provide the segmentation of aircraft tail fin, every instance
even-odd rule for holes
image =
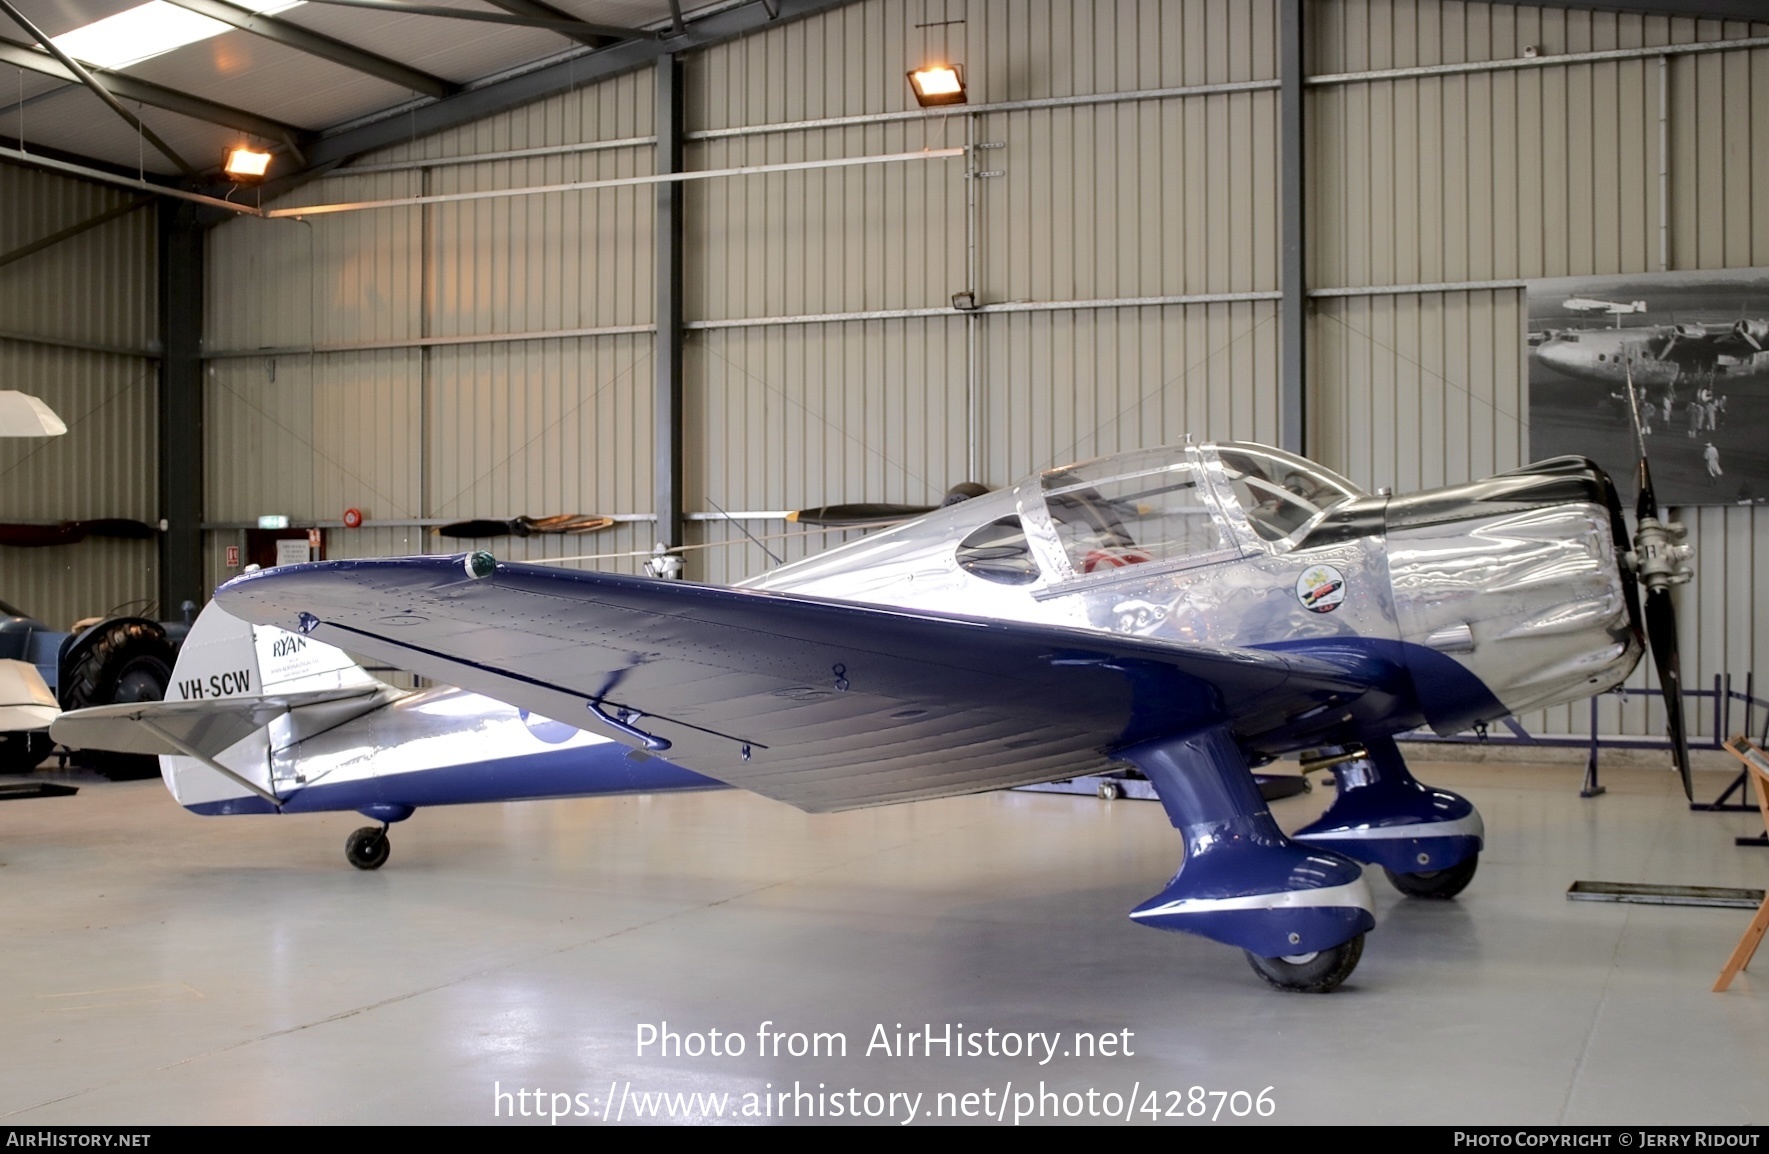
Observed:
[[[231,616],[211,602],[195,622],[180,651],[167,692],[167,701],[224,701],[297,695],[354,688],[373,689],[383,685],[340,649],[274,627],[256,626]]]
[[[255,794],[260,802],[277,805],[269,768],[271,749],[300,738],[311,727],[327,728],[381,706],[402,694],[376,678],[341,650],[273,627],[258,626],[236,619],[211,602],[194,624],[180,652],[165,701],[117,704],[63,713],[50,729],[54,739],[72,747],[162,755],[162,777],[181,804],[214,803]],[[281,720],[294,714],[303,724]]]

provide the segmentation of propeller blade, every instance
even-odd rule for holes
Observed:
[[[478,538],[504,536],[526,537],[539,533],[580,534],[605,529],[615,524],[614,518],[598,515],[562,514],[540,518],[520,516],[509,519],[474,519],[439,526],[434,531],[437,535],[459,538]]]
[[[1648,591],[1645,607],[1645,624],[1667,712],[1667,731],[1672,742],[1675,761],[1687,798],[1693,801],[1693,788],[1686,728],[1682,704],[1681,675],[1675,611],[1668,588]]]
[[[853,503],[832,505],[790,512],[787,517],[788,522],[825,527],[853,527],[888,524],[905,520],[933,511],[937,506],[920,506],[880,503]]]
[[[579,534],[598,531],[612,526],[615,522],[611,517],[595,515],[563,514],[544,518],[521,518],[531,533]]]
[[[1628,410],[1638,452],[1636,521],[1642,528],[1648,520],[1656,522],[1658,509],[1655,492],[1651,480],[1650,469],[1639,408],[1639,395],[1632,378],[1631,358],[1624,362],[1628,404]]]
[[[1680,543],[1686,532],[1681,524],[1659,522],[1658,506],[1638,410],[1638,401],[1629,361],[1626,372],[1630,409],[1639,452],[1637,518],[1632,564],[1646,593],[1644,613],[1647,638],[1658,672],[1667,714],[1667,730],[1687,798],[1694,800],[1685,720],[1682,707],[1681,673],[1675,611],[1671,598],[1671,586],[1689,581],[1693,571],[1683,563],[1690,555],[1690,546]]]
[[[152,526],[138,520],[119,518],[102,518],[82,521],[68,521],[53,525],[14,523],[0,523],[0,545],[37,547],[72,544],[93,536],[141,540],[154,539],[158,531]]]
[[[827,527],[857,527],[889,524],[912,518],[989,493],[988,487],[975,482],[961,482],[949,488],[939,506],[923,506],[883,503],[860,503],[831,505],[787,513],[787,521],[794,523]]]
[[[1638,491],[1636,511],[1637,523],[1658,519],[1658,506],[1650,472],[1650,468],[1647,456],[1643,453],[1639,456],[1637,472],[1637,487]]]
[[[521,523],[521,518],[508,520],[492,519],[474,519],[442,525],[433,530],[436,534],[447,537],[464,538],[480,538],[513,535],[528,536],[528,531]]]
[[[56,525],[44,525],[17,523],[0,523],[0,545],[39,547],[72,544],[84,540],[88,533],[75,522],[63,522]]]
[[[69,523],[84,531],[87,535],[121,539],[144,540],[157,538],[158,531],[155,527],[138,520],[123,518],[101,518]]]

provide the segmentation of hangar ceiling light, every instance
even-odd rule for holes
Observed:
[[[272,157],[269,152],[259,151],[246,146],[238,146],[228,150],[223,165],[224,172],[235,183],[256,183],[264,179]]]
[[[226,24],[162,0],[151,1],[52,38],[55,45],[76,59],[101,68],[119,69],[231,30]],[[303,0],[238,0],[241,6],[263,15],[271,15],[298,6]]]
[[[954,64],[934,64],[908,73],[908,78],[917,101],[923,107],[930,107],[963,104],[968,100],[962,72],[962,66]]]

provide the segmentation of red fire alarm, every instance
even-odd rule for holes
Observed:
[[[359,508],[351,507],[344,511],[342,520],[345,527],[352,529],[359,528],[363,522],[363,513]]]

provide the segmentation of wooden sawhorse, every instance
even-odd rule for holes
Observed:
[[[1746,735],[1738,734],[1725,742],[1723,748],[1743,763],[1754,787],[1757,803],[1765,823],[1765,828],[1769,830],[1769,754]],[[1724,966],[1714,987],[1713,992],[1726,991],[1736,974],[1748,965],[1769,928],[1769,895],[1767,895]]]

